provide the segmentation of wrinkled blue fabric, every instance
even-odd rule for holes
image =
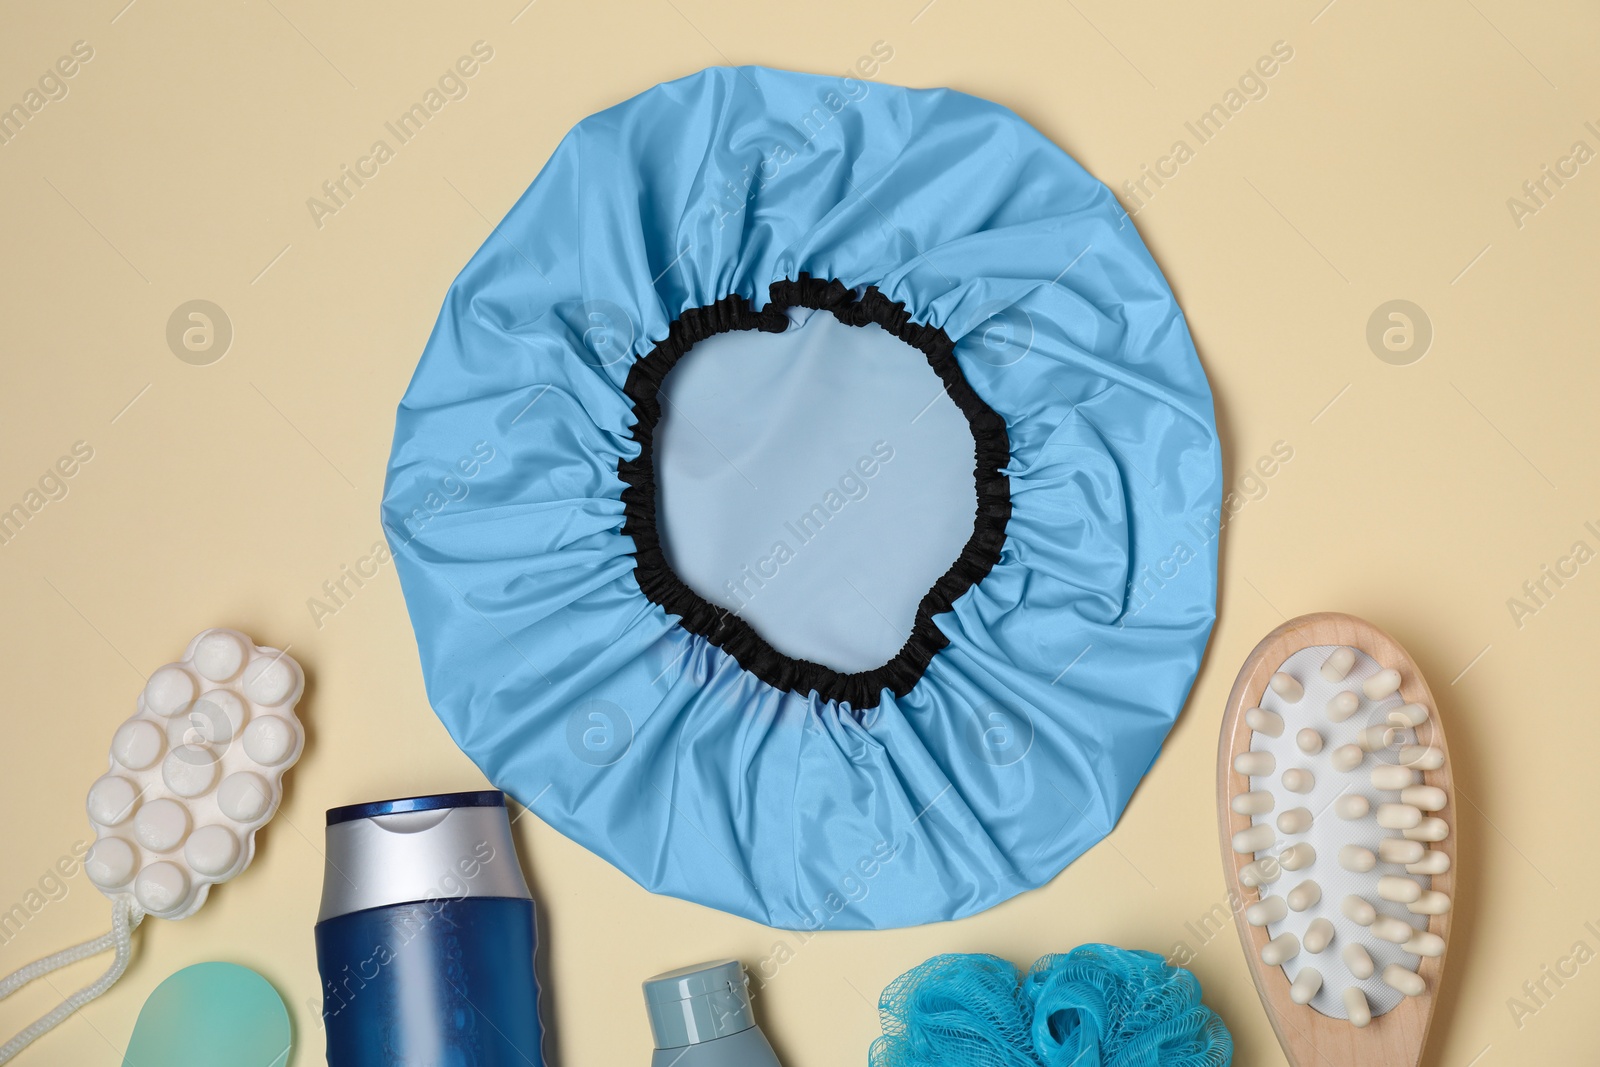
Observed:
[[[1046,881],[1111,830],[1186,700],[1214,619],[1221,474],[1211,396],[1178,305],[1130,221],[1104,186],[1009,110],[968,95],[748,68],[714,68],[658,87],[579,123],[455,281],[400,408],[381,512],[415,629],[430,701],[455,740],[496,786],[648,888],[785,928],[885,928],[968,916]],[[772,282],[804,273],[880,290],[953,338],[964,376],[1008,425],[1012,511],[1000,562],[935,622],[949,640],[912,691],[867,713],[766,685],[641,595],[623,522],[618,458],[637,456],[624,378],[680,313],[737,293],[761,307]]]

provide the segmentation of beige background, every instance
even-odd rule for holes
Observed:
[[[82,800],[145,676],[206,625],[238,626],[307,665],[309,746],[251,870],[182,924],[149,922],[124,982],[18,1061],[25,1064],[117,1064],[145,995],[180,965],[229,958],[264,971],[292,1005],[302,1067],[322,1062],[312,941],[323,808],[347,801],[481,783],[428,709],[402,598],[391,568],[318,628],[305,601],[380,538],[377,501],[397,403],[449,282],[579,118],[666,79],[729,60],[840,74],[881,40],[894,49],[880,80],[963,89],[1011,105],[1116,189],[1183,139],[1197,150],[1136,217],[1185,309],[1216,394],[1230,480],[1248,499],[1225,529],[1219,623],[1190,705],[1115,833],[1045,888],[957,925],[798,939],[644,891],[529,816],[516,824],[553,949],[547,981],[559,1064],[644,1064],[650,1046],[635,981],[664,968],[719,955],[758,959],[787,939],[797,951],[760,995],[765,1027],[791,1066],[864,1062],[882,986],[933,952],[992,951],[1021,962],[1095,939],[1167,952],[1182,940],[1245,1065],[1282,1063],[1231,928],[1207,943],[1187,927],[1223,899],[1211,781],[1219,712],[1242,657],[1283,616],[1331,608],[1364,615],[1398,635],[1430,674],[1456,755],[1465,864],[1449,973],[1427,1063],[1449,1066],[1595,1062],[1600,963],[1584,967],[1518,1021],[1507,1002],[1584,942],[1600,951],[1600,859],[1595,842],[1600,562],[1583,567],[1518,626],[1506,602],[1600,526],[1594,317],[1600,163],[1587,164],[1519,227],[1506,201],[1583,141],[1600,151],[1600,71],[1592,60],[1600,13],[1578,2],[1120,4],[1090,0],[999,7],[970,0],[882,3],[509,0],[457,5],[97,2],[8,6],[0,39],[0,103],[11,104],[80,39],[94,56],[0,153],[0,319],[0,506],[10,507],[78,440],[95,456],[0,552],[0,660],[5,672],[0,909],[18,902],[87,829]],[[495,57],[427,128],[319,230],[304,204],[478,39]],[[108,905],[80,874],[0,950],[4,971],[101,929]],[[177,360],[164,339],[168,315],[195,297],[217,302],[236,331],[226,358],[202,367]],[[1420,304],[1436,332],[1424,359],[1403,367],[1378,360],[1364,338],[1373,309],[1397,297]],[[1294,54],[1214,140],[1199,147],[1183,125],[1211,107],[1279,40]],[[0,1004],[0,1032],[11,1033],[98,971],[98,959]],[[1262,484],[1239,481],[1280,440],[1294,457]]]

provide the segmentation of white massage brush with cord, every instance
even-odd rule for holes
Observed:
[[[105,974],[0,1046],[0,1065],[112,986],[128,968],[133,933],[146,915],[182,920],[200,909],[212,886],[240,874],[253,858],[255,834],[279,809],[283,774],[301,755],[305,734],[293,710],[304,689],[303,671],[285,652],[258,646],[237,630],[208,629],[191,640],[182,659],[153,671],[137,701],[137,712],[118,727],[112,739],[108,772],[90,786],[86,807],[97,837],[84,859],[85,874],[114,904],[111,932],[35,962],[0,979],[0,999],[55,970],[112,949],[115,958]]]
[[[1273,631],[1256,647],[1241,669],[1224,713],[1219,749],[1218,800],[1225,873],[1251,975],[1292,1067],[1412,1067],[1419,1063],[1432,1017],[1448,941],[1456,864],[1454,792],[1443,727],[1429,688],[1415,662],[1394,639],[1365,620],[1334,612],[1296,617]]]

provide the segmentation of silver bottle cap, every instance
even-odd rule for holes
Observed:
[[[485,897],[531,899],[515,850],[503,792],[481,791],[396,799],[330,809],[327,814],[325,873],[318,922],[353,912],[402,903]]]

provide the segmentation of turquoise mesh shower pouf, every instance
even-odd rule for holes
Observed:
[[[648,888],[786,928],[887,928],[967,916],[1045,882],[1112,829],[1186,700],[1214,619],[1221,463],[1209,389],[1173,294],[1112,193],[1010,110],[968,95],[752,68],[712,69],[653,89],[577,124],[453,284],[400,408],[381,512],[418,642],[430,702],[454,739],[496,786]]]
[[[869,1067],[1227,1067],[1233,1060],[1233,1039],[1220,1018],[1202,1003],[1200,983],[1189,970],[1170,966],[1154,953],[1093,944],[1037,960],[1024,980],[1010,962],[988,955],[943,955],[932,958],[893,981],[879,999],[884,1034],[870,1049]]]

